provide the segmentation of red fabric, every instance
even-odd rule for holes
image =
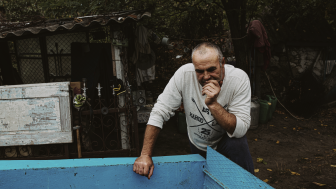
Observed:
[[[265,29],[261,22],[258,20],[253,20],[250,24],[248,30],[248,32],[254,36],[255,38],[254,43],[254,47],[258,49],[259,51],[260,52],[264,54],[263,59],[264,57],[264,70],[266,70],[269,65],[271,57],[270,43],[269,43],[267,34]]]

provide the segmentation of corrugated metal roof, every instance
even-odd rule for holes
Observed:
[[[28,35],[35,34],[33,35],[49,32],[54,32],[64,30],[70,30],[68,31],[76,30],[81,28],[85,28],[97,26],[97,25],[104,26],[114,23],[120,23],[135,22],[141,20],[145,16],[151,17],[151,13],[147,12],[141,13],[138,11],[129,11],[125,12],[113,13],[109,15],[96,15],[65,19],[55,20],[51,20],[40,23],[12,23],[12,27],[6,27],[2,26],[0,29],[0,39],[12,38]]]

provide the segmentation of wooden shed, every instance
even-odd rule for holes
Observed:
[[[128,63],[129,56],[134,48],[132,44],[136,22],[152,14],[142,11],[126,11],[103,15],[97,15],[38,22],[12,23],[1,23],[0,34],[0,67],[1,71],[0,104],[7,108],[1,108],[0,113],[4,121],[0,121],[0,159],[55,159],[74,158],[78,157],[78,140],[81,145],[82,157],[98,157],[137,156],[139,152],[139,145],[137,131],[137,113],[132,104],[131,90],[128,73],[132,66]],[[85,106],[79,111],[73,107],[71,102],[76,93],[85,93],[87,98]],[[48,113],[55,121],[43,125],[42,122]],[[34,88],[31,96],[21,91],[26,91],[27,87]],[[26,125],[30,125],[35,121],[40,126],[27,129]],[[22,121],[24,116],[28,116],[30,121],[22,126]],[[70,137],[60,138],[57,133],[62,134],[66,131]],[[9,119],[12,123],[14,119],[21,120],[17,122],[15,127],[8,123]],[[80,126],[78,138],[72,130]],[[115,94],[115,85],[119,86],[119,95]],[[59,97],[62,93],[66,100],[61,102]],[[9,108],[16,104],[22,109]],[[17,95],[8,95],[8,91],[11,91]],[[66,112],[70,117],[62,117]],[[36,109],[37,105],[45,108]],[[52,92],[53,87],[59,90]],[[12,120],[7,116],[14,115]],[[45,105],[52,101],[52,105]]]

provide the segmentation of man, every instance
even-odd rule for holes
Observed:
[[[163,92],[158,98],[157,102],[152,110],[146,129],[143,147],[140,157],[136,159],[133,167],[133,171],[150,179],[153,173],[154,167],[152,159],[152,152],[157,137],[164,122],[174,115],[174,110],[178,109],[182,101],[185,109],[191,150],[192,154],[199,154],[205,157],[207,145],[212,147],[254,175],[254,169],[252,160],[245,135],[250,125],[250,109],[251,91],[249,78],[245,72],[230,65],[225,65],[225,60],[220,49],[217,45],[207,42],[200,44],[193,49],[192,56],[192,63],[187,64],[179,68],[169,82]]]

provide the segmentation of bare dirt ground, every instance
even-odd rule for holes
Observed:
[[[257,129],[248,131],[247,136],[250,150],[256,171],[255,175],[260,179],[265,181],[275,188],[283,189],[294,188],[336,188],[336,108],[322,110],[316,115],[308,120],[297,120],[279,108],[278,108],[274,114],[272,119],[268,124],[260,125]],[[178,132],[177,122],[175,116],[164,125],[157,142],[154,151],[154,156],[183,155],[190,153],[189,142],[186,134],[182,134]],[[142,146],[143,136],[145,125],[140,125],[139,135],[141,147]],[[263,158],[262,162],[257,162],[258,158]]]

